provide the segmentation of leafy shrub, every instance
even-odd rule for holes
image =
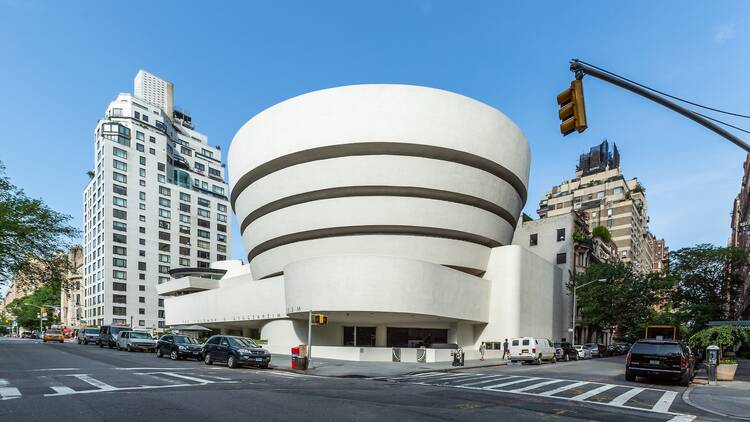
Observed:
[[[612,237],[610,231],[604,226],[600,225],[595,227],[592,231],[592,235],[599,238],[605,242],[607,242],[607,243],[611,241]]]
[[[743,343],[750,344],[750,330],[728,325],[712,327],[702,330],[691,336],[688,342],[693,349],[703,350],[710,345],[716,345],[723,349],[736,346]]]

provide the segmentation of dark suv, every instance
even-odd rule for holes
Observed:
[[[131,331],[131,328],[127,326],[114,326],[106,325],[100,327],[99,331],[99,335],[97,339],[96,338],[96,343],[100,348],[106,345],[111,349],[117,347],[117,338],[119,334],[124,331]]]
[[[261,368],[267,368],[271,359],[270,353],[249,338],[234,336],[217,335],[210,337],[203,347],[202,353],[205,364],[210,365],[214,362],[226,362],[228,367],[233,368],[243,365],[249,365],[258,366]]]
[[[695,374],[695,358],[689,347],[678,341],[670,340],[641,340],[632,345],[626,359],[626,381],[636,381],[637,376],[648,377],[664,377],[679,381],[681,386],[688,386]]]
[[[556,342],[554,344],[555,348],[559,348],[562,349],[562,356],[557,359],[561,359],[565,361],[568,361],[572,359],[578,360],[578,350],[574,349],[572,344],[568,342]]]
[[[202,345],[194,338],[189,336],[172,334],[165,334],[157,341],[157,357],[161,357],[165,355],[169,356],[171,360],[177,360],[181,358],[193,358],[198,360],[202,360]]]

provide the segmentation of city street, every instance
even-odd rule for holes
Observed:
[[[682,387],[666,384],[638,384],[625,382],[622,376],[623,357],[535,366],[514,365],[453,372],[430,372],[388,379],[328,378],[272,370],[242,369],[232,370],[220,365],[207,366],[201,362],[160,359],[151,353],[130,353],[71,342],[46,344],[36,340],[0,339],[0,396],[0,421],[36,420],[117,421],[127,419],[140,420],[157,415],[160,420],[214,420],[228,418],[242,420],[289,420],[297,417],[312,420],[494,420],[594,420],[623,421],[627,420],[686,421],[701,414],[681,401]]]

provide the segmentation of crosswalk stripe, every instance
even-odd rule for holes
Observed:
[[[626,402],[646,389],[639,387],[633,387],[624,393],[611,400],[608,404],[617,406],[624,405]]]
[[[50,388],[56,392],[57,394],[61,394],[66,395],[75,393],[75,390],[66,386],[51,386]]]
[[[594,396],[610,389],[611,389],[617,386],[615,385],[606,384],[599,387],[589,391],[583,393],[573,397],[570,400],[581,401]]]
[[[487,377],[487,379],[483,379],[482,381],[473,382],[466,384],[460,384],[462,388],[463,387],[470,387],[473,385],[477,385],[502,380],[506,380],[510,378],[516,378],[515,376],[511,375],[494,375],[491,377]]]
[[[422,373],[411,375],[411,377],[418,378],[423,378],[435,376],[445,375],[447,373],[443,372],[429,372],[425,373]]]
[[[0,399],[3,400],[8,400],[17,398],[21,397],[21,393],[20,392],[17,388],[13,387],[0,387]]]
[[[657,402],[652,408],[653,411],[660,412],[668,412],[668,411],[677,395],[677,392],[673,391],[665,391],[661,397]]]
[[[452,374],[448,376],[447,376],[432,378],[429,379],[425,382],[431,382],[439,380],[445,381],[449,381],[461,378],[470,378],[475,374]]]
[[[496,388],[505,386],[524,382],[529,381],[533,381],[541,379],[542,378],[538,378],[534,377],[528,378],[524,377],[524,378],[517,380],[502,383],[489,386],[481,387],[484,389],[496,389]]]
[[[201,378],[188,376],[187,375],[179,374],[171,372],[153,372],[147,374],[161,374],[192,381],[204,384],[214,383],[216,381],[213,381]]]
[[[509,392],[522,392],[535,389],[547,385],[560,382],[560,380],[554,379],[552,380],[544,381],[542,382],[523,387],[517,389],[509,390]]]
[[[70,376],[77,378],[101,390],[114,390],[117,388],[98,380],[93,378],[86,374],[71,374]]]
[[[582,386],[589,383],[590,382],[581,381],[583,382],[577,382],[567,385],[559,387],[555,389],[539,393],[540,396],[550,396],[572,389]]]

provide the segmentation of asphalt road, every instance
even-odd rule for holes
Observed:
[[[427,373],[411,376],[377,379],[326,378],[279,371],[246,368],[233,370],[219,365],[208,366],[197,361],[173,361],[147,353],[129,353],[73,343],[56,344],[27,340],[0,340],[0,421],[117,421],[128,420],[191,421],[240,420],[287,421],[291,420],[318,421],[356,420],[360,421],[411,420],[491,421],[588,420],[611,421],[690,421],[697,412],[680,401],[681,387],[664,384],[626,383],[622,376],[622,357],[536,366],[511,366],[445,373]]]

